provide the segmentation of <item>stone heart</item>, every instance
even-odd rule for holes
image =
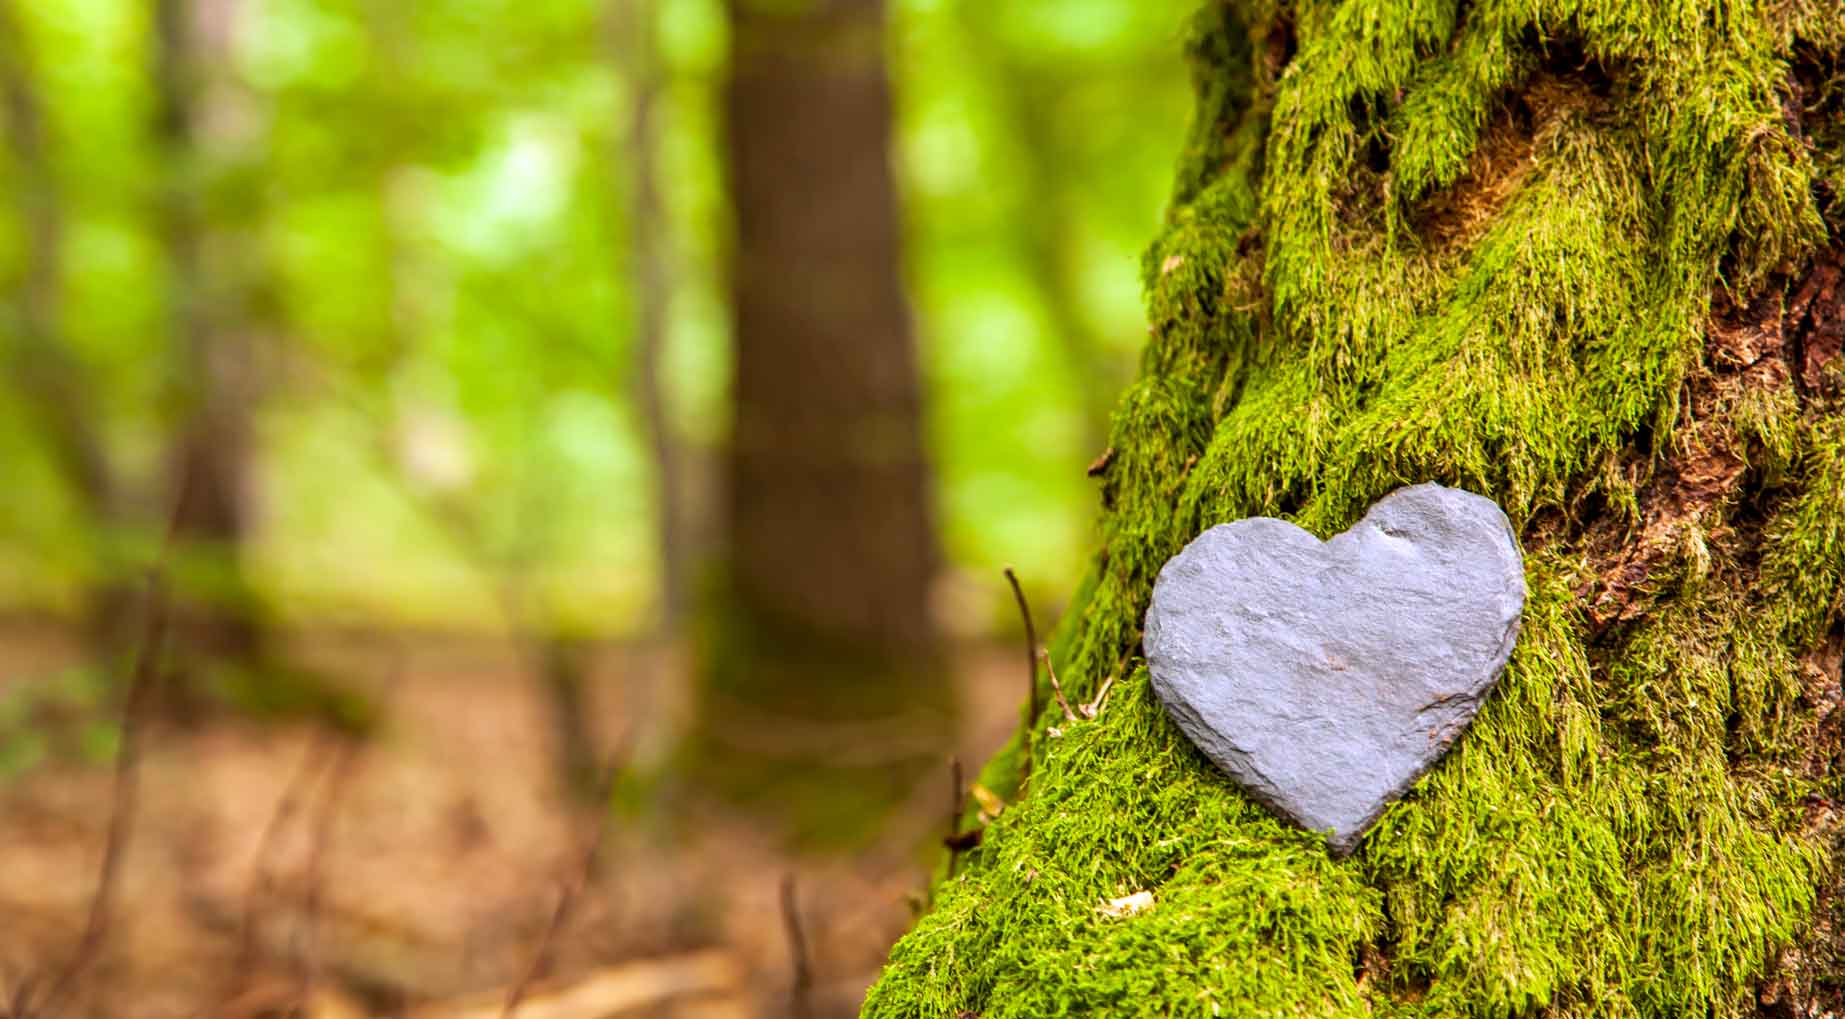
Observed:
[[[1334,852],[1348,854],[1378,816],[1442,755],[1473,718],[1512,654],[1525,595],[1521,552],[1505,514],[1489,499],[1432,483],[1397,490],[1373,506],[1356,526],[1324,542],[1292,524],[1272,518],[1252,518],[1212,527],[1163,566],[1154,587],[1143,643],[1154,689],[1180,730],[1252,796],[1308,830],[1327,831]]]

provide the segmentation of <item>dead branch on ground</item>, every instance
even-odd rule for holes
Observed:
[[[169,623],[169,603],[165,572],[174,538],[187,509],[193,481],[188,476],[182,480],[157,562],[149,574],[145,630],[125,700],[115,765],[111,812],[99,874],[84,931],[73,955],[37,1002],[31,1001],[23,990],[12,1011],[16,1019],[54,1016],[67,1002],[80,977],[96,962],[110,934],[122,863],[131,839],[138,804],[140,743],[159,677],[159,662]]]
[[[794,1019],[811,1019],[811,990],[813,979],[807,944],[798,909],[796,878],[792,872],[784,876],[780,889],[780,901],[785,930],[790,944],[792,970],[791,997],[791,1013]]]
[[[332,838],[333,823],[347,787],[358,769],[361,745],[358,740],[348,737],[343,739],[329,768],[329,774],[311,829],[311,839],[303,874],[303,923],[299,1001],[303,1007],[313,999],[322,971],[319,937],[319,924],[323,894],[324,863]]]
[[[948,823],[948,832],[945,843],[949,851],[946,872],[946,879],[952,879],[955,875],[960,851],[964,848],[960,828],[960,820],[965,794],[961,759],[958,756],[951,758],[951,799]]]
[[[500,1014],[500,1019],[512,1019],[532,985],[548,973],[553,963],[556,942],[567,922],[583,889],[591,882],[608,830],[608,804],[625,760],[627,747],[626,743],[611,756],[599,786],[600,792],[594,829],[582,853],[579,869],[560,888],[557,902],[528,969],[510,989]]]

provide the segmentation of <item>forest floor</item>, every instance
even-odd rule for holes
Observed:
[[[146,729],[114,908],[95,952],[81,951],[112,816],[113,770],[107,753],[58,753],[0,783],[0,1017],[12,1001],[56,999],[38,1013],[129,1017],[406,1015],[418,1019],[489,1019],[502,1014],[510,989],[523,986],[523,1019],[587,1019],[598,1016],[852,1016],[893,940],[908,927],[946,817],[948,770],[921,783],[874,843],[848,853],[796,854],[759,820],[699,800],[662,779],[689,703],[679,656],[628,646],[597,651],[589,687],[604,746],[631,740],[628,769],[644,791],[603,830],[592,868],[582,864],[596,838],[598,811],[574,804],[557,782],[547,701],[509,644],[476,638],[333,635],[297,639],[292,655],[371,692],[385,714],[379,735],[350,745],[306,724],[263,724],[232,718]],[[957,655],[967,717],[957,751],[971,771],[1009,735],[1022,682],[1017,648],[972,647]],[[72,645],[42,628],[0,627],[0,691],[55,675],[76,660]],[[784,885],[790,880],[811,989],[797,997]],[[51,989],[80,960],[62,995]]]

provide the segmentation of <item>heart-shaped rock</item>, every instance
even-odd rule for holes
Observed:
[[[1378,816],[1442,755],[1473,718],[1513,652],[1526,591],[1520,549],[1504,512],[1484,497],[1431,483],[1398,490],[1375,504],[1356,526],[1324,542],[1290,523],[1272,518],[1247,518],[1208,529],[1165,565],[1154,586],[1143,643],[1154,689],[1180,730],[1255,798],[1308,830],[1327,831],[1334,852],[1348,854]]]

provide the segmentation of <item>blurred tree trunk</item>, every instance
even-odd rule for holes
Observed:
[[[162,236],[168,263],[179,421],[169,456],[169,474],[177,507],[174,523],[180,608],[176,615],[174,647],[183,655],[187,672],[222,664],[248,668],[262,660],[266,641],[260,608],[240,565],[241,546],[249,530],[248,499],[256,392],[251,347],[253,276],[261,261],[248,234],[251,218],[242,207],[256,184],[233,173],[252,111],[229,83],[237,0],[157,0],[154,68],[157,102],[156,132],[165,170]]]
[[[654,461],[658,559],[661,577],[657,625],[661,637],[675,637],[687,609],[691,569],[685,455],[675,435],[664,385],[662,358],[665,350],[672,290],[668,221],[659,182],[659,109],[665,84],[663,64],[658,48],[656,0],[615,0],[612,11],[618,61],[628,75],[630,95],[626,142],[623,154],[628,169],[629,275],[634,294],[634,398]]]
[[[863,1005],[867,1019],[929,1015],[1294,1016],[1809,1017],[1845,1011],[1845,468],[1845,5],[1638,5],[1621,0],[1376,0],[1358,5],[1206,0],[1189,35],[1197,102],[1164,229],[1142,264],[1150,327],[1139,375],[1113,415],[1113,457],[1099,467],[1103,513],[1088,577],[1053,642],[1057,674],[1076,698],[1114,684],[1099,717],[1069,719],[1055,706],[986,767],[981,784],[1011,801],[893,956]],[[1152,588],[1168,560],[1213,524],[1281,516],[1324,538],[1347,529],[1393,489],[1430,480],[1487,495],[1505,509],[1522,543],[1529,595],[1507,671],[1452,750],[1343,859],[1239,790],[1190,744],[1152,691],[1141,644]],[[1278,642],[1313,635],[1278,617]],[[1342,725],[1303,702],[1337,743]]]
[[[0,3],[0,100],[4,103],[5,129],[19,185],[15,196],[24,226],[26,271],[18,295],[4,358],[20,399],[28,405],[50,447],[53,462],[79,503],[87,531],[95,540],[94,563],[98,576],[88,596],[86,644],[104,656],[121,645],[135,593],[122,577],[116,547],[126,526],[124,497],[101,430],[96,398],[80,360],[67,344],[60,325],[64,283],[64,206],[47,141],[46,109],[34,79],[34,63],[13,0]]]
[[[899,270],[901,234],[891,162],[892,100],[884,59],[885,11],[882,0],[827,0],[803,5],[731,0],[732,66],[725,93],[729,179],[736,219],[733,285],[735,336],[734,410],[728,468],[727,562],[702,718],[715,766],[747,786],[777,788],[796,828],[832,827],[902,791],[920,763],[945,756],[953,696],[942,672],[928,595],[938,562],[922,433],[917,355]],[[825,803],[805,804],[786,784],[824,775]]]

